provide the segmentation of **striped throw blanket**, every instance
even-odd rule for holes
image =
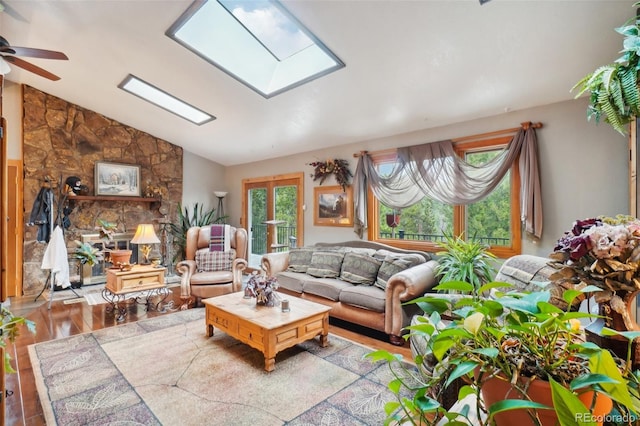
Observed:
[[[230,225],[218,224],[211,225],[209,251],[230,251]]]

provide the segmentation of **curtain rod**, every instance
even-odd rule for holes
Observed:
[[[521,129],[538,128],[542,128],[543,124],[540,122],[535,123],[531,122],[523,122],[520,127],[517,127],[506,129],[490,132],[483,133],[467,136],[451,139],[452,142],[463,142],[482,138],[501,135],[503,134],[514,133]],[[357,158],[364,154],[369,152],[365,150],[358,153],[354,153],[352,157]],[[395,151],[395,149],[387,149],[389,150],[376,151],[377,153],[390,152]]]

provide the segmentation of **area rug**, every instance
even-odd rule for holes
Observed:
[[[372,350],[330,334],[328,347],[321,349],[316,338],[277,354],[275,370],[269,373],[264,371],[264,359],[261,353],[217,330],[211,338],[205,336],[204,309],[192,309],[57,340],[29,346],[29,353],[47,425],[96,425],[100,424],[183,425],[381,425],[385,420],[384,404],[395,398],[385,386],[393,377],[386,363],[374,363],[362,357]]]
[[[41,296],[47,301],[52,300],[52,301],[67,300],[78,299],[82,300],[84,296],[91,294],[98,294],[98,296],[104,287],[104,284],[99,284],[95,285],[82,286],[73,290],[69,288],[52,292],[47,289]]]

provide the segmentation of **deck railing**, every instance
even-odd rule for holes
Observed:
[[[267,225],[265,224],[252,225],[251,241],[252,253],[255,254],[262,254],[267,253],[268,244],[272,243],[267,241]],[[277,226],[277,244],[289,246],[291,245],[291,237],[297,237],[296,233],[297,231],[295,226],[286,226]]]
[[[380,238],[393,238],[403,240],[439,242],[444,242],[446,239],[444,235],[438,234],[408,233],[402,230],[399,230],[394,233],[390,232],[380,232]],[[476,237],[472,239],[474,240],[490,246],[506,246],[510,245],[511,241],[509,238],[485,237]]]

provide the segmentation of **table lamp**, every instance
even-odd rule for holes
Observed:
[[[156,234],[152,224],[139,224],[135,234],[131,241],[132,244],[137,244],[141,245],[140,249],[143,255],[143,260],[142,264],[149,264],[149,256],[152,250],[152,244],[159,244],[160,241]]]

